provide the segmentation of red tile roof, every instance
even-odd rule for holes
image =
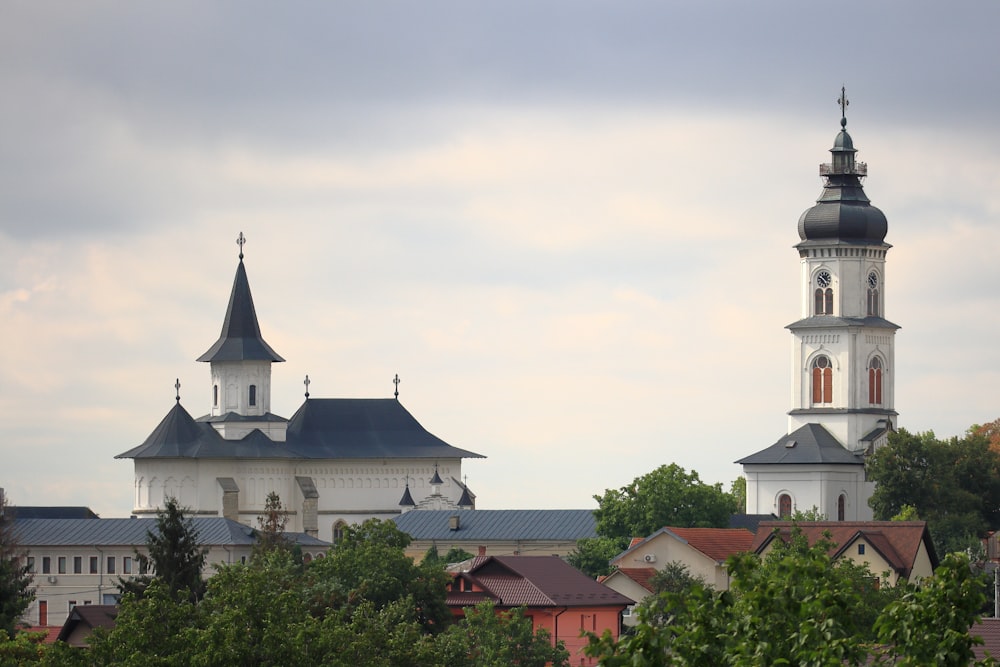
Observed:
[[[54,644],[57,640],[61,626],[29,626],[31,627],[21,628],[18,632],[35,633],[43,633],[42,642],[44,644]]]
[[[990,655],[995,658],[1000,657],[1000,619],[994,618],[984,618],[979,622],[974,624],[970,630],[970,634],[974,637],[979,635],[984,641],[983,645],[975,646],[973,648],[977,661],[983,659],[988,651]]]
[[[754,540],[754,534],[744,529],[702,528],[690,528],[668,527],[666,529],[683,539],[692,547],[718,562],[723,562],[731,555],[750,551]]]
[[[903,576],[908,576],[914,564],[922,541],[926,543],[932,567],[936,567],[938,563],[925,521],[881,521],[859,522],[811,521],[796,524],[812,545],[828,531],[835,546],[829,552],[832,558],[838,556],[858,539],[863,539],[870,544]],[[792,522],[769,521],[761,522],[751,548],[759,553],[773,538],[773,533],[777,528],[780,539],[787,540],[792,530]]]
[[[588,577],[558,557],[548,556],[489,556],[474,558],[467,575],[490,594],[499,598],[499,606],[510,607],[524,606],[535,607],[562,606],[627,606],[635,601]]]
[[[658,572],[653,568],[619,568],[618,571],[624,576],[632,580],[650,592],[655,592],[650,580]]]

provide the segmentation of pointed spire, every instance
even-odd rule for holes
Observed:
[[[438,470],[438,464],[435,464],[434,474],[429,483],[432,486],[439,486],[443,484],[443,481],[440,476]]]
[[[398,504],[402,507],[412,507],[416,506],[410,491],[408,483],[408,476],[407,479],[404,493]]]
[[[243,244],[247,241],[241,233],[237,241],[240,247],[240,258],[220,337],[208,351],[199,357],[198,361],[208,362],[219,361],[237,361],[254,360],[280,362],[285,361],[262,338],[243,260]]]
[[[457,504],[461,508],[474,508],[474,502],[471,497],[468,487],[463,485],[463,491],[462,495]]]

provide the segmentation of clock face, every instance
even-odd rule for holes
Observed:
[[[875,272],[871,272],[868,276],[867,280],[870,288],[875,289],[878,285],[878,277]]]
[[[832,281],[831,276],[829,272],[824,270],[819,273],[816,278],[818,286],[824,288],[829,287]]]

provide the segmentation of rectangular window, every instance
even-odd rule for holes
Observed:
[[[43,600],[39,600],[39,617],[38,624],[41,626],[48,626],[47,607],[47,601]]]
[[[861,543],[862,544],[858,544],[858,549],[857,551],[859,555],[864,555],[865,553],[865,544]]]
[[[89,559],[89,574],[98,574],[98,557],[92,555]]]
[[[68,603],[68,611],[72,611],[77,604],[78,603],[74,600],[69,600]]]
[[[107,556],[107,567],[106,572],[109,574],[114,574],[116,569],[115,566],[115,557],[111,556]]]
[[[82,556],[75,556],[74,561],[73,570],[74,574],[82,574]]]
[[[51,557],[46,556],[42,558],[42,574],[51,574]]]
[[[132,557],[125,556],[127,557],[123,557],[122,570],[123,574],[132,574]]]
[[[35,557],[31,556],[27,556],[27,564],[28,572],[34,574],[36,570],[34,569],[36,568],[35,561]]]
[[[61,574],[66,574],[67,570],[67,558],[64,556],[60,556],[57,561],[58,573]]]

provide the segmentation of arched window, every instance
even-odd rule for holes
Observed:
[[[344,529],[347,524],[342,520],[337,522],[333,525],[332,538],[333,545],[337,545],[343,539],[344,535]]]
[[[838,502],[837,511],[838,521],[844,521],[846,514],[846,498],[844,494],[841,494],[838,498]]]
[[[781,494],[778,499],[779,511],[779,517],[782,519],[790,519],[792,514],[792,501],[790,495],[786,494]]]
[[[867,283],[868,287],[867,292],[867,316],[877,317],[880,315],[879,308],[879,279],[876,273],[873,271],[868,274]]]
[[[882,363],[879,357],[873,357],[870,362],[868,371],[869,387],[869,403],[876,405],[881,405],[883,401],[883,372]]]
[[[812,402],[815,404],[827,404],[832,403],[832,365],[828,357],[824,356],[819,356],[813,361],[812,368]]]
[[[256,406],[257,394],[257,390],[256,385],[249,385],[249,389],[248,402],[249,406]]]
[[[815,282],[817,287],[814,294],[815,298],[815,315],[829,315],[833,314],[833,298],[832,277],[829,271],[823,270],[816,275]]]

